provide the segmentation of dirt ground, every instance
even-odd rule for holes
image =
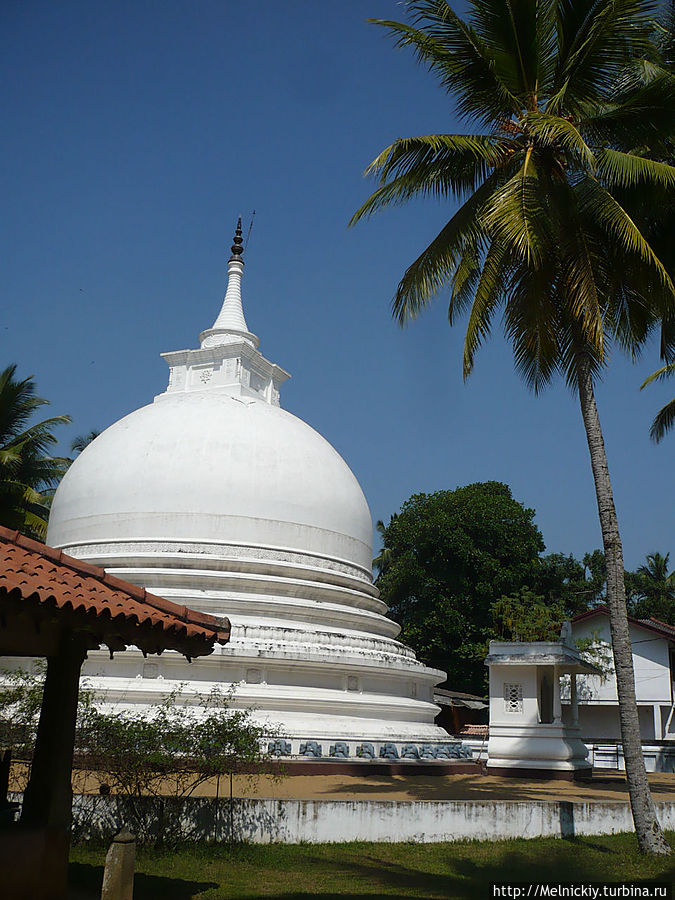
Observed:
[[[277,780],[265,775],[253,776],[233,776],[233,796],[284,799],[434,801],[445,800],[555,800],[580,801],[607,800],[629,802],[624,774],[608,770],[607,774],[594,774],[591,783],[578,783],[554,780],[523,779],[475,774],[430,776],[395,775],[391,776],[316,775],[290,775]],[[658,774],[649,775],[654,800],[675,800],[675,774]],[[223,777],[218,786],[214,783],[205,784],[196,794],[203,796],[215,796],[217,787],[219,796],[229,796],[229,781]]]
[[[573,782],[558,780],[544,780],[474,774],[426,775],[380,775],[368,773],[361,775],[325,774],[272,776],[268,775],[233,775],[232,796],[239,798],[346,800],[438,801],[445,800],[562,800],[579,802],[597,800],[629,802],[625,774],[608,769],[598,774],[596,769],[591,782]],[[649,779],[653,798],[657,801],[675,801],[675,773],[651,773]],[[215,778],[197,787],[192,796],[228,797],[230,788],[228,775]],[[98,793],[101,776],[94,777],[82,771],[74,773],[73,786],[75,792]],[[21,790],[25,779],[24,767],[15,763],[10,784],[10,790]]]

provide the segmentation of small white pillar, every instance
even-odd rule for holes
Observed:
[[[553,724],[559,725],[562,724],[562,713],[560,689],[560,674],[558,666],[553,666]]]
[[[116,835],[107,853],[104,872],[101,896],[101,900],[133,900],[133,891],[136,838],[127,831],[123,830]]]
[[[654,735],[655,740],[663,740],[663,732],[661,718],[661,712],[659,704],[654,704],[653,707]]]
[[[576,728],[579,724],[578,697],[577,682],[577,674],[573,671],[570,675],[570,697],[571,719],[571,724]]]

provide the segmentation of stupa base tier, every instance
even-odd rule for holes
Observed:
[[[415,741],[448,740],[447,732],[433,723],[439,708],[433,703],[433,686],[439,679],[439,673],[421,665],[384,668],[367,664],[339,666],[314,660],[258,656],[246,658],[228,655],[227,651],[189,663],[171,654],[147,661],[138,651],[129,650],[111,660],[106,652],[91,653],[83,668],[84,684],[93,691],[104,708],[139,712],[148,710],[175,694],[178,702],[198,708],[216,690],[232,708],[250,709],[254,719],[272,734],[297,743],[306,740],[347,741],[356,746],[358,742]]]
[[[534,780],[588,781],[592,779],[593,770],[591,766],[587,764],[580,767],[562,769],[551,767],[544,768],[508,765],[494,765],[488,764],[485,771],[489,775]]]

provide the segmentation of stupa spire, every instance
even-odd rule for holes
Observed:
[[[241,292],[241,283],[244,266],[243,254],[242,221],[240,216],[238,219],[228,264],[228,282],[226,292],[220,312],[213,325],[200,335],[201,347],[211,347],[243,339],[252,344],[257,348],[259,344],[259,339],[249,331],[244,315]]]

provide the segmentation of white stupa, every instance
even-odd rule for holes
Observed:
[[[258,352],[259,340],[247,327],[242,307],[241,282],[244,267],[240,219],[228,267],[228,284],[222,308],[213,326],[200,334],[200,348],[162,354],[170,368],[169,387],[152,402],[109,427],[78,456],[55,493],[47,543],[172,600],[203,611],[231,618],[231,643],[190,664],[177,654],[168,653],[152,663],[133,651],[112,660],[103,652],[91,654],[84,671],[95,690],[111,705],[136,708],[154,703],[182,684],[184,697],[234,686],[234,705],[254,708],[256,718],[274,725],[288,739],[338,739],[351,741],[440,740],[448,735],[434,724],[433,688],[445,675],[420,664],[411,650],[396,640],[400,627],[390,620],[371,578],[372,522],[368,506],[357,480],[335,449],[306,423],[279,407],[279,391],[289,374]]]

